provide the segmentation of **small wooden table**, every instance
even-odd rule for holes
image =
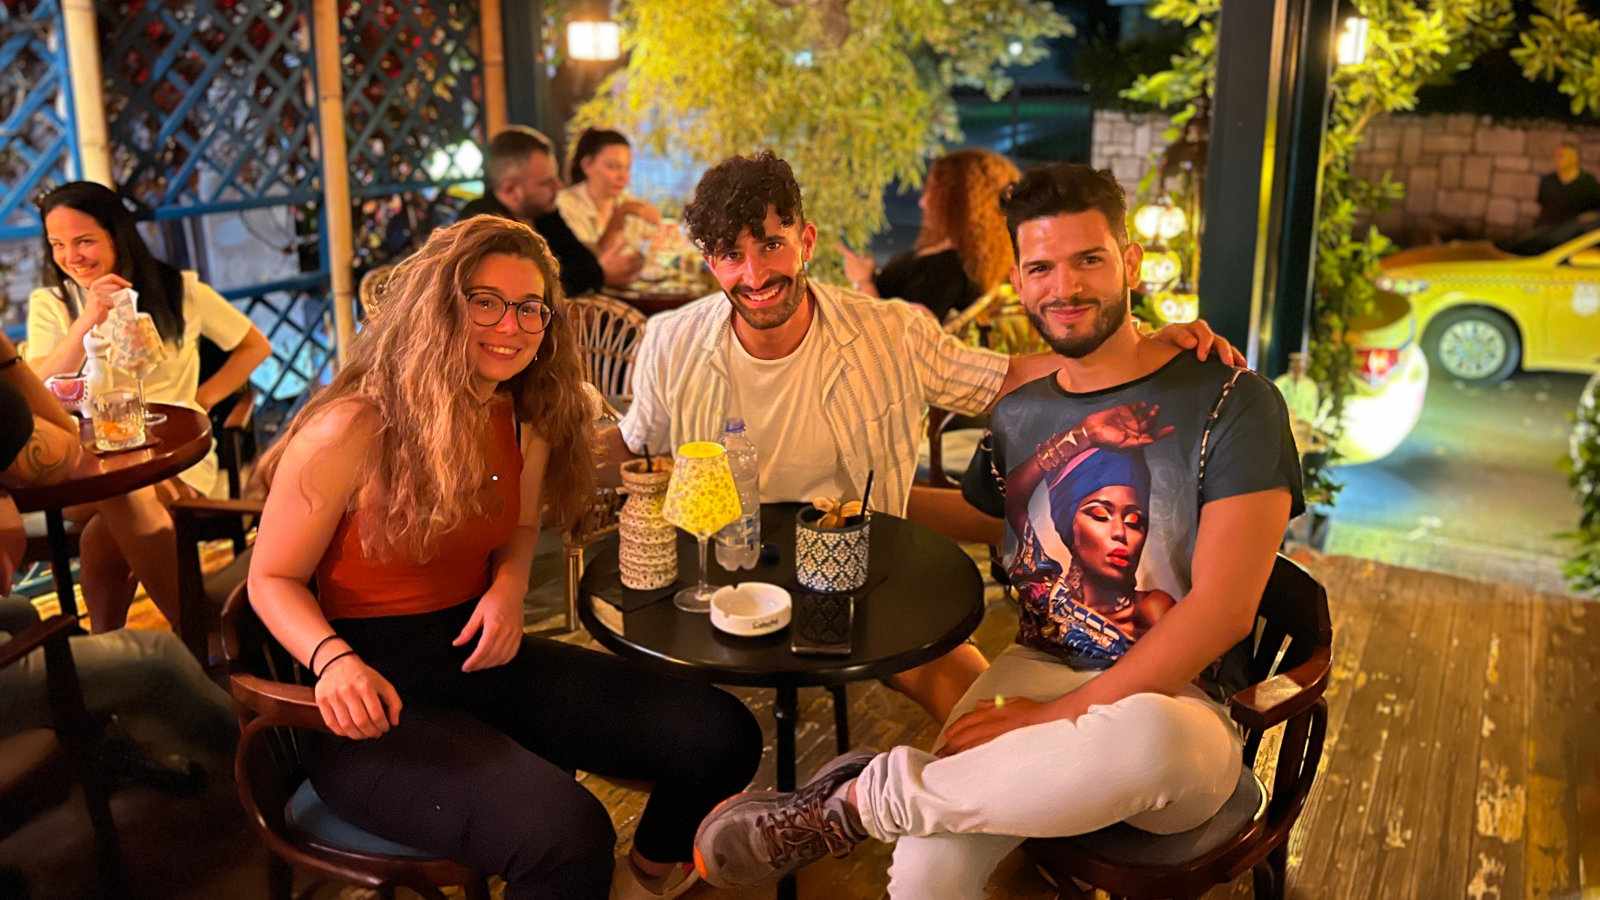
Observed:
[[[71,555],[62,512],[65,508],[125,494],[174,476],[201,460],[212,449],[211,424],[206,414],[186,407],[152,403],[150,410],[166,414],[166,422],[146,426],[155,442],[139,449],[101,454],[94,451],[91,425],[86,419],[80,422],[83,452],[78,464],[61,483],[45,486],[9,490],[21,512],[45,512],[53,578],[63,614],[77,617],[70,568]]]

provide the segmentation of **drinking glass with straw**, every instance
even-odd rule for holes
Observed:
[[[679,591],[674,597],[674,603],[681,611],[708,613],[713,589],[706,581],[707,563],[707,542],[716,532],[739,517],[742,509],[724,446],[714,442],[698,441],[681,444],[674,456],[674,466],[663,505],[663,516],[669,522],[696,537],[699,545],[699,579],[696,585]]]

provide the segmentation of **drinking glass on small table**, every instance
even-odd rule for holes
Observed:
[[[698,441],[681,445],[674,456],[674,466],[663,505],[663,516],[669,522],[696,537],[699,545],[699,579],[697,584],[679,591],[674,597],[676,607],[686,612],[707,613],[713,589],[706,581],[707,563],[707,542],[717,531],[739,518],[742,508],[724,446],[714,442]]]

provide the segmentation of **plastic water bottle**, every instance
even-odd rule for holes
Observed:
[[[756,567],[760,552],[760,525],[759,462],[757,449],[746,435],[743,419],[731,418],[726,421],[721,441],[727,451],[729,463],[741,501],[742,513],[739,519],[720,530],[715,536],[717,561],[725,570],[732,571]]]

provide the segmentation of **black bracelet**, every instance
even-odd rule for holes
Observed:
[[[18,355],[11,357],[10,359],[0,363],[0,371],[7,369],[21,362],[22,358]]]
[[[347,649],[344,652],[337,654],[326,662],[322,668],[321,673],[316,673],[315,677],[319,680],[331,665],[338,660],[346,656],[355,655],[354,649]]]
[[[307,664],[307,668],[314,673],[316,671],[315,660],[321,649],[330,641],[339,637],[337,633],[333,633],[320,640],[309,656]]]

